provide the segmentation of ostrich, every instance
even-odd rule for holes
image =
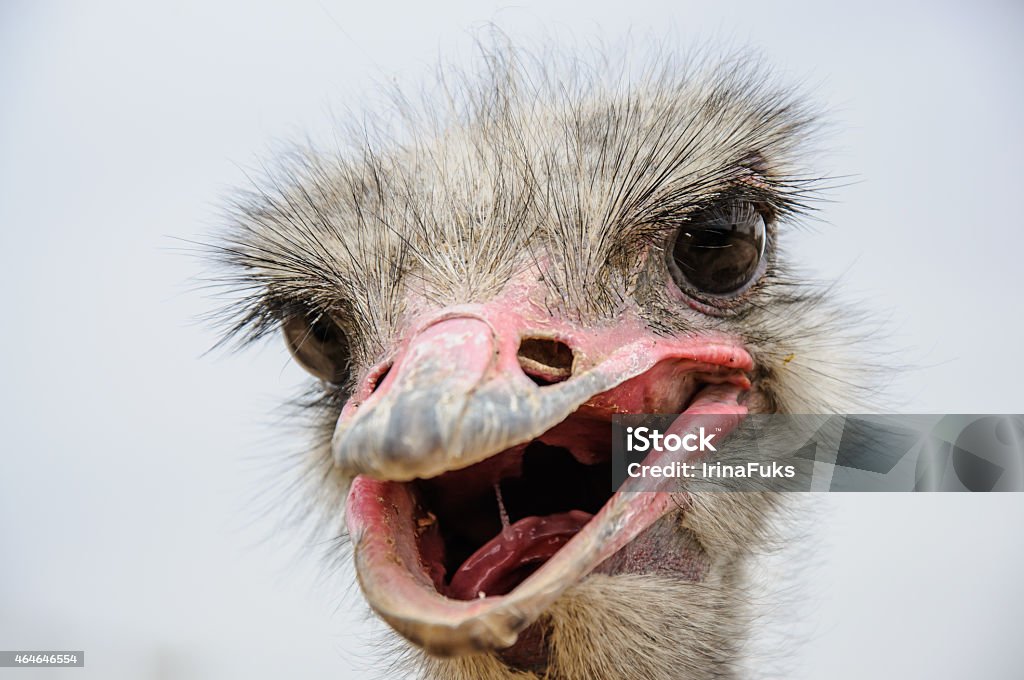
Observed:
[[[490,52],[483,75],[442,79],[442,94],[420,108],[401,99],[393,126],[353,127],[352,147],[329,153],[299,148],[258,188],[234,202],[229,227],[214,248],[221,281],[235,293],[226,315],[227,336],[248,341],[279,332],[294,357],[315,379],[307,405],[313,423],[307,472],[316,506],[349,536],[357,578],[369,606],[403,639],[420,676],[431,680],[720,678],[736,675],[750,621],[748,563],[771,532],[781,501],[769,493],[704,494],[678,488],[645,494],[614,493],[610,484],[610,419],[616,413],[711,413],[735,420],[747,413],[815,413],[839,410],[851,402],[854,383],[844,373],[844,313],[794,271],[782,251],[791,224],[810,209],[822,182],[802,164],[818,125],[814,113],[754,60],[742,58],[676,60],[664,57],[641,75],[580,66],[545,68],[512,51]]]

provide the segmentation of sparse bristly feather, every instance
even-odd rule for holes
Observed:
[[[332,473],[328,435],[356,378],[386,355],[405,316],[417,306],[485,302],[520,272],[543,258],[547,309],[583,324],[611,323],[627,303],[641,310],[647,325],[661,335],[718,330],[741,338],[757,363],[756,388],[763,410],[817,413],[856,409],[863,394],[857,364],[845,357],[856,318],[830,303],[827,290],[808,284],[786,257],[785,243],[794,221],[809,212],[824,181],[804,164],[819,127],[814,112],[753,58],[660,55],[641,70],[607,60],[594,68],[566,58],[530,58],[509,48],[485,52],[483,68],[473,76],[449,71],[420,103],[400,98],[374,120],[338,134],[349,146],[327,152],[299,146],[233,205],[229,227],[212,248],[219,282],[233,299],[220,318],[227,338],[249,341],[275,332],[292,313],[329,315],[344,332],[350,351],[347,379],[315,384],[315,437],[307,464],[313,491],[335,527],[347,479]],[[713,499],[697,496],[680,527],[701,537],[716,568],[705,582],[693,583],[653,575],[593,576],[579,583],[546,614],[551,638],[550,679],[568,680],[732,677],[737,671],[751,613],[746,605],[745,560],[768,535],[778,501],[768,494],[719,494]],[[743,192],[772,213],[770,264],[741,309],[721,315],[680,315],[657,275],[669,237],[688,216],[730,192]],[[426,678],[441,680],[526,680],[537,675],[513,671],[491,655],[444,659],[408,652],[408,661]]]

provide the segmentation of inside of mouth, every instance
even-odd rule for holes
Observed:
[[[414,517],[415,550],[422,570],[438,593],[455,601],[507,595],[539,569],[589,523],[614,496],[612,468],[612,415],[616,413],[678,413],[721,409],[714,384],[728,381],[728,368],[717,377],[718,367],[688,362],[664,362],[610,391],[596,396],[570,416],[534,440],[513,447],[477,463],[433,477],[404,483],[415,506]]]
[[[522,582],[568,542],[613,495],[611,467],[611,422],[574,416],[540,438],[505,451],[469,467],[452,471],[433,478],[411,482],[418,505],[417,536],[420,559],[439,593],[453,599],[466,600],[506,594]]]

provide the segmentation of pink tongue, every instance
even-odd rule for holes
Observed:
[[[518,521],[505,529],[470,556],[454,574],[446,594],[453,599],[468,600],[479,598],[481,592],[489,596],[506,594],[538,568],[575,535],[592,518],[591,514],[578,510],[544,517],[531,516]]]

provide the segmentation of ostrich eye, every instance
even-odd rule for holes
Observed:
[[[752,283],[762,272],[766,241],[766,225],[763,216],[750,202],[735,201],[701,211],[690,218],[680,227],[671,250],[669,265],[677,283],[686,291],[701,294],[726,297],[740,292]]]
[[[283,323],[283,331],[290,351],[298,363],[314,376],[331,383],[342,383],[348,376],[349,348],[347,339],[341,328],[326,314],[311,317],[305,316],[291,316]]]

